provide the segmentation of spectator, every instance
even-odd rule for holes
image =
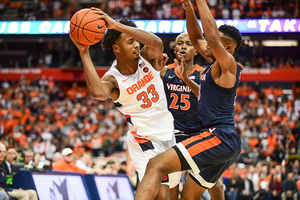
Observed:
[[[23,163],[27,165],[31,164],[32,162],[33,164],[34,156],[34,152],[30,149],[26,149],[23,153]]]
[[[80,160],[79,158],[76,162],[76,166],[82,169],[87,170],[91,170],[93,165],[93,162],[92,157],[90,153],[89,153],[86,152],[82,154],[80,158]]]
[[[245,200],[251,200],[253,199],[254,191],[254,187],[253,183],[251,179],[249,179],[249,172],[247,171],[246,170],[244,174],[242,174],[243,186],[242,195],[242,199]]]
[[[271,177],[269,183],[269,198],[270,196],[269,200],[281,200],[281,193],[282,189],[281,184],[281,180],[278,176],[277,178],[276,170],[274,168],[271,173]]]
[[[52,165],[53,165],[59,161],[62,160],[62,156],[60,152],[55,152],[53,156]]]
[[[244,185],[243,180],[239,177],[237,173],[234,173],[231,177],[227,184],[226,188],[227,190],[226,194],[228,198],[228,199],[233,200],[237,200],[241,199],[242,195],[241,193],[244,188],[243,189]]]
[[[17,162],[17,150],[16,152],[15,148],[11,148],[11,147],[7,149],[6,157],[5,159],[5,163],[2,163],[7,166],[5,168],[4,166],[5,172],[7,175],[11,175],[12,174],[11,167],[12,164]]]
[[[8,187],[6,181],[6,174],[3,168],[4,167],[3,162],[6,155],[6,146],[2,143],[0,143],[0,188],[4,189],[7,192],[9,196],[13,197],[19,200],[39,200],[35,191],[30,189],[26,190],[20,189],[13,189]]]
[[[296,184],[297,186],[297,191],[293,196],[293,200],[300,200],[300,180],[298,180]]]
[[[74,157],[73,150],[69,148],[64,148],[61,153],[62,157],[62,160],[58,161],[53,165],[52,169],[57,171],[74,172],[78,172],[83,174],[88,173],[95,173],[101,174],[101,170],[99,169],[91,169],[87,170],[77,167],[73,161],[74,161]]]
[[[297,188],[296,184],[293,180],[294,174],[291,172],[289,172],[287,176],[286,181],[285,179],[282,183],[282,190],[281,199],[284,200],[292,200],[293,196],[297,190]]]
[[[62,157],[62,160],[57,161],[52,167],[52,169],[58,171],[75,172],[79,172],[83,174],[84,174],[88,171],[83,169],[82,169],[76,166],[73,161],[74,159],[73,150],[69,148],[64,148],[61,153]]]
[[[263,182],[260,182],[260,188],[255,194],[253,198],[253,200],[268,200],[269,194],[268,196],[267,187],[267,183],[265,181],[261,181]]]

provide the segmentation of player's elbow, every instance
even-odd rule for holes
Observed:
[[[108,96],[101,92],[97,91],[90,91],[90,93],[91,97],[97,100],[105,101],[108,97]]]
[[[164,46],[162,40],[159,38],[157,38],[153,41],[152,45],[153,43],[153,49],[154,47],[157,51],[161,51],[161,54],[163,52],[164,48]]]
[[[208,38],[207,41],[208,44],[210,48],[213,48],[217,46],[221,43],[220,38],[216,36],[212,36]]]

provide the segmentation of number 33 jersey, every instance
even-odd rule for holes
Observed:
[[[130,127],[130,131],[135,137],[139,137],[151,140],[156,140],[165,141],[170,140],[174,137],[173,132],[174,127],[172,114],[167,110],[167,103],[163,83],[159,71],[155,70],[150,63],[140,56],[137,70],[135,74],[127,75],[121,74],[116,67],[117,61],[115,60],[110,68],[105,75],[112,75],[117,80],[119,88],[119,98],[114,102],[118,110],[125,115]]]

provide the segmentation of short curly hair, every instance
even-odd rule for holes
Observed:
[[[115,42],[120,36],[121,32],[118,31],[114,29],[108,29],[102,40],[102,41],[101,45],[104,50],[112,50],[112,46]],[[117,21],[122,24],[133,27],[137,27],[135,23],[131,20],[126,18],[121,18],[123,19],[117,20]]]
[[[237,45],[235,49],[235,52],[239,49],[242,43],[242,36],[238,29],[233,26],[227,25],[222,25],[219,27],[219,31],[223,33],[224,35],[225,36],[230,38],[234,40],[235,42],[236,40]]]

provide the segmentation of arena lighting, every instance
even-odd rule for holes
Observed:
[[[233,25],[239,29],[241,33],[300,33],[300,19],[238,19],[240,20],[232,19],[217,19],[216,22],[218,26],[225,24]],[[45,35],[56,34],[68,34],[70,26],[70,21],[64,20],[60,21],[0,21],[0,35],[3,34],[9,35],[10,34],[22,35],[23,34],[36,34],[40,35],[47,34]],[[137,24],[138,28],[149,31],[156,34],[178,34],[186,31],[186,20],[135,20],[134,22]]]
[[[269,47],[294,47],[298,46],[298,41],[296,40],[262,40],[262,46]]]

